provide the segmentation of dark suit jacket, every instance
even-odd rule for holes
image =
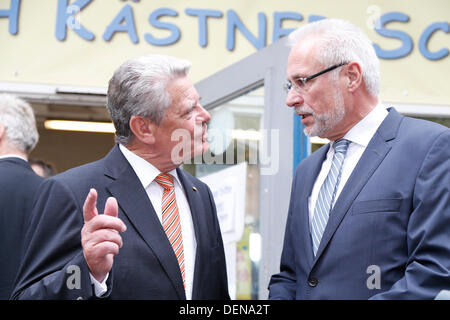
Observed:
[[[185,294],[177,260],[158,218],[144,189],[132,168],[116,145],[106,157],[98,161],[75,168],[49,179],[43,184],[41,193],[33,210],[34,216],[28,237],[29,245],[21,268],[13,299],[85,299],[94,297],[88,269],[81,247],[81,231],[83,224],[83,205],[90,188],[95,188],[98,192],[98,210],[102,212],[107,198],[114,195],[119,205],[119,217],[127,226],[126,232],[122,233],[123,246],[114,259],[114,264],[107,281],[108,291],[105,296],[114,299],[185,299]],[[191,210],[197,245],[192,299],[229,299],[224,250],[213,197],[207,185],[182,170],[176,169],[185,191]],[[75,277],[78,272],[81,276],[79,283]]]
[[[21,159],[13,157],[0,159],[0,244],[1,248],[0,255],[0,299],[4,300],[9,298],[13,289],[13,284],[17,271],[19,267],[26,227],[28,223],[35,193],[39,185],[43,179],[35,173],[27,162]]]
[[[450,289],[450,129],[434,123],[405,117],[390,109],[389,114],[378,129],[351,175],[331,212],[317,255],[313,257],[308,210],[308,199],[329,147],[325,146],[300,163],[296,171],[293,184],[280,272],[272,277],[269,287],[271,299],[366,299],[371,297],[375,299],[432,299],[443,289]]]

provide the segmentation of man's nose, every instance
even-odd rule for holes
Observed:
[[[208,111],[200,105],[199,105],[201,113],[200,111],[200,113],[201,119],[202,117],[202,122],[206,122],[210,120],[211,118],[211,117]]]
[[[286,104],[288,107],[292,107],[299,106],[303,105],[304,101],[302,94],[301,94],[292,88],[288,93],[286,99]]]

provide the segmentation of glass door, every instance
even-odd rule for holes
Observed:
[[[260,87],[209,110],[211,116],[211,120],[208,126],[208,139],[210,143],[210,150],[202,157],[201,161],[184,165],[184,168],[210,185],[215,200],[222,231],[227,260],[227,265],[230,295],[234,299],[259,299],[259,273],[261,257],[260,205],[259,193],[261,141],[263,136],[264,88]],[[225,182],[230,179],[230,183]]]

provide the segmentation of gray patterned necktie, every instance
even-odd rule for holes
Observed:
[[[310,227],[313,246],[314,255],[316,255],[320,242],[328,220],[329,214],[333,205],[340,180],[342,170],[342,166],[350,141],[343,139],[335,141],[333,147],[335,151],[330,170],[319,192],[318,198],[315,205],[314,212]]]

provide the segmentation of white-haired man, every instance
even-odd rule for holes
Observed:
[[[29,219],[35,193],[43,178],[36,175],[28,163],[28,156],[37,144],[39,136],[37,130],[33,110],[28,103],[18,97],[7,94],[0,94],[0,248],[0,300],[9,299],[13,289],[13,284],[20,262],[24,238]]]
[[[25,299],[85,299],[98,297],[114,299],[229,299],[224,250],[213,198],[208,186],[179,168],[181,161],[207,151],[206,124],[211,115],[199,104],[199,96],[187,74],[190,67],[190,62],[166,56],[150,55],[126,61],[114,74],[109,83],[107,106],[115,126],[117,144],[106,157],[98,161],[73,169],[49,179],[44,184],[34,210],[33,231],[19,276],[14,298]],[[97,204],[104,206],[104,214],[98,214]]]
[[[371,43],[361,30],[348,22],[335,19],[326,19],[300,28],[290,35],[292,47],[288,60],[287,75],[287,103],[302,119],[305,134],[329,139],[331,142],[300,163],[294,177],[280,269],[280,273],[273,275],[269,287],[270,299],[432,299],[443,289],[450,289],[450,197],[449,193],[450,141],[450,129],[434,123],[402,116],[393,108],[386,109],[378,100],[379,84],[379,63]]]

